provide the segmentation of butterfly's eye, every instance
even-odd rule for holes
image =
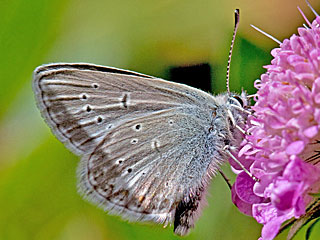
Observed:
[[[243,100],[238,96],[236,95],[232,97],[231,98],[231,103],[233,103],[243,108],[244,106]]]

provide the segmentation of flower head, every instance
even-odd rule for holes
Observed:
[[[320,146],[320,20],[318,16],[309,27],[311,28],[298,28],[298,35],[294,35],[289,39],[284,40],[280,47],[272,50],[273,59],[270,65],[266,66],[267,72],[261,76],[261,80],[256,80],[255,86],[258,90],[255,105],[251,108],[255,111],[254,116],[249,116],[247,130],[251,135],[247,135],[238,154],[239,159],[245,166],[249,166],[250,172],[261,181],[256,182],[243,172],[238,175],[232,190],[233,201],[242,212],[252,216],[260,223],[264,225],[261,239],[273,239],[277,234],[283,222],[293,217],[298,218],[305,213],[306,206],[312,199],[309,193],[318,191],[320,186]],[[240,168],[233,164],[233,168]]]

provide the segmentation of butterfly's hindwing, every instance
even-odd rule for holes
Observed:
[[[213,152],[205,148],[206,144],[206,128],[201,126],[201,122],[191,121],[189,116],[182,113],[175,109],[152,114],[143,118],[130,121],[110,130],[103,140],[91,155],[83,158],[79,171],[81,177],[79,183],[80,191],[92,201],[102,205],[107,210],[119,215],[119,208],[123,209],[121,215],[130,220],[151,220],[159,222],[172,221],[177,206],[185,192],[205,184],[201,181],[207,173]],[[134,128],[139,125],[139,130]],[[185,129],[186,125],[190,129]]]

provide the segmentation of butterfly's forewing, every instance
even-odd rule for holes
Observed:
[[[129,220],[150,220],[158,222],[173,222],[176,207],[186,196],[195,193],[204,185],[209,173],[219,165],[215,161],[212,165],[212,159],[218,159],[215,143],[215,136],[210,133],[211,126],[215,112],[216,104],[212,96],[196,89],[183,85],[169,82],[133,72],[93,65],[83,64],[53,64],[40,67],[35,71],[34,89],[39,108],[54,133],[70,149],[76,153],[83,156],[79,169],[80,179],[79,183],[80,191],[89,199],[112,213],[120,215]]]
[[[91,70],[94,66],[78,64],[53,64],[41,66],[35,70],[33,86],[38,106],[43,116],[59,140],[65,143],[68,148],[77,154],[81,155],[95,148],[101,137],[105,134],[105,130],[113,125],[113,123],[118,121],[126,110],[123,101],[127,95],[125,87],[120,84],[113,86],[111,81],[109,85],[103,85],[103,80],[101,75],[96,71]],[[117,77],[115,81],[120,83]]]

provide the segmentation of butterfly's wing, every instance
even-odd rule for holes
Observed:
[[[79,172],[79,189],[82,194],[108,211],[130,220],[153,221],[163,223],[174,221],[176,233],[183,235],[187,233],[200,209],[200,205],[209,177],[218,167],[217,159],[221,159],[216,145],[215,137],[211,132],[216,103],[212,96],[199,90],[181,84],[173,83],[138,73],[117,69],[85,64],[52,64],[36,68],[33,87],[38,105],[44,117],[54,133],[70,150],[82,156]]]
[[[107,128],[111,128],[113,123],[119,121],[125,116],[126,108],[125,103],[129,93],[126,89],[125,83],[119,77],[112,78],[112,75],[118,76],[117,71],[121,70],[110,68],[103,68],[102,66],[83,64],[50,64],[38,67],[34,72],[33,90],[34,90],[37,104],[43,116],[53,132],[71,151],[78,155],[82,155],[93,150],[101,140],[104,135]],[[107,85],[104,85],[104,76],[102,76],[104,69],[108,72],[104,73],[109,76],[114,80]],[[126,73],[135,76],[140,76],[144,78],[152,78],[148,76],[131,72]],[[114,82],[117,85],[113,86]]]

